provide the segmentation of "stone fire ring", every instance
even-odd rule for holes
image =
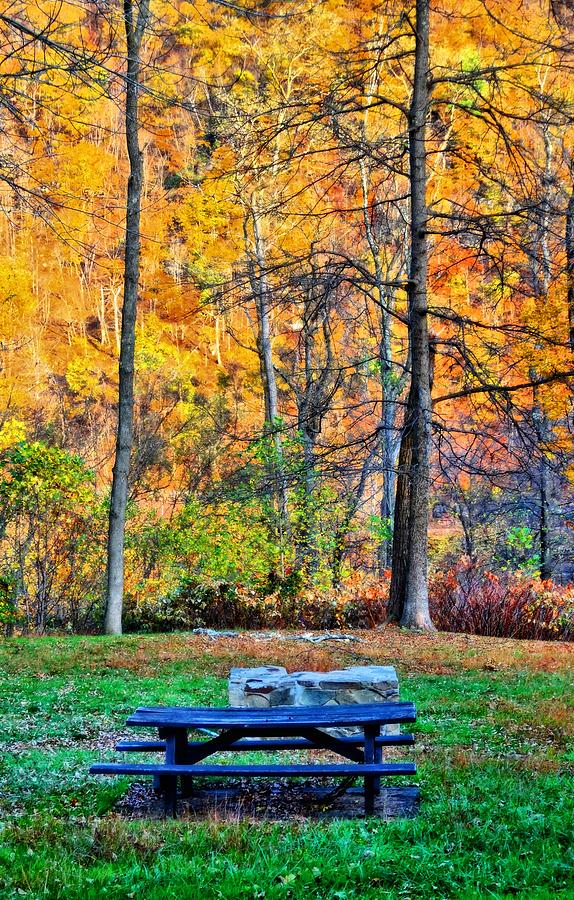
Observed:
[[[279,706],[303,706],[360,704],[397,702],[399,698],[399,688],[396,670],[393,666],[353,666],[340,670],[325,672],[306,671],[290,673],[282,666],[262,666],[254,668],[235,668],[231,670],[228,687],[229,705],[239,707],[264,708]],[[398,725],[390,724],[383,727],[383,734],[396,734],[400,729]],[[329,729],[333,734],[354,734],[357,729]]]

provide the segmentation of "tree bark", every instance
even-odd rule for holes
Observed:
[[[393,534],[390,595],[388,611],[389,620],[400,621],[404,610],[406,589],[406,577],[410,536],[409,522],[410,508],[410,473],[412,462],[413,433],[411,428],[407,428],[405,423],[401,439],[398,463],[398,472],[395,499],[395,510]]]
[[[143,159],[139,144],[138,102],[141,46],[149,11],[149,0],[140,0],[139,6],[132,0],[124,0],[124,21],[127,49],[127,63],[125,113],[126,143],[130,170],[128,178],[124,267],[124,285],[119,362],[119,386],[115,460],[111,492],[108,535],[107,600],[104,627],[104,634],[117,635],[122,634],[122,616],[124,585],[124,551],[125,525],[130,464],[133,440],[135,339],[140,262],[140,226],[143,168]]]
[[[382,369],[382,390],[381,401],[382,405],[381,426],[382,430],[381,441],[381,463],[383,471],[383,488],[380,503],[380,519],[383,524],[388,524],[392,533],[394,525],[394,506],[397,460],[399,447],[396,435],[398,406],[397,402],[396,389],[388,386],[389,377],[392,373],[388,354],[386,358],[386,367]],[[380,542],[377,552],[378,566],[380,576],[392,563],[392,543],[390,539],[385,539]]]
[[[255,205],[251,205],[250,211],[253,233],[253,249],[250,245],[246,219],[244,222],[244,235],[249,277],[256,308],[258,329],[257,344],[264,399],[265,415],[264,431],[272,437],[275,457],[270,467],[271,475],[274,481],[278,507],[278,528],[281,545],[290,532],[288,490],[281,433],[279,429],[279,410],[277,381],[273,355],[270,312],[270,293],[266,271],[265,248],[260,226],[260,217]]]
[[[393,544],[393,561],[396,566],[391,587],[390,608],[403,626],[432,629],[428,598],[428,515],[430,479],[431,407],[431,365],[428,326],[427,278],[428,260],[426,185],[426,121],[429,99],[429,0],[416,0],[415,55],[413,90],[408,115],[411,210],[410,223],[410,259],[408,289],[409,338],[411,356],[411,379],[399,459],[399,474],[395,510],[395,528]]]
[[[545,410],[539,399],[537,388],[534,386],[532,414],[539,458],[539,474],[538,489],[539,499],[538,522],[538,535],[540,554],[540,575],[543,580],[550,580],[552,576],[552,562],[550,544],[550,517],[551,475],[547,451],[547,446],[551,436],[551,429],[549,420]],[[550,195],[550,188],[553,182],[552,175],[553,146],[549,123],[545,122],[541,128],[545,151],[545,165],[542,179],[543,193],[540,203],[540,217],[537,221],[537,244],[534,259],[533,283],[535,296],[538,304],[542,307],[547,303],[551,279],[551,254],[549,245],[551,200]],[[570,331],[572,336],[572,311],[569,306]],[[532,369],[530,373],[534,378],[538,377],[536,369]]]
[[[539,523],[540,565],[540,576],[542,580],[551,580],[553,571],[549,529],[549,474],[547,465],[544,461],[541,465],[540,476],[540,489],[539,498],[540,502]]]
[[[389,525],[392,531],[394,512],[394,496],[396,480],[396,469],[399,446],[396,435],[398,404],[397,399],[403,387],[402,378],[397,385],[393,383],[393,352],[391,336],[391,326],[394,309],[394,300],[385,284],[386,280],[381,263],[380,250],[372,226],[369,211],[369,194],[366,164],[361,159],[360,167],[364,229],[372,259],[379,312],[380,331],[379,350],[380,378],[381,382],[380,455],[381,466],[383,473],[383,486],[379,506],[381,523]],[[392,553],[392,545],[390,540],[382,539],[377,547],[377,557],[379,576],[391,565]]]
[[[566,255],[567,295],[567,302],[569,329],[569,341],[571,350],[574,352],[574,184],[570,194],[566,215],[565,243]]]

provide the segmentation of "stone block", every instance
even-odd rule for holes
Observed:
[[[273,706],[299,706],[364,704],[382,702],[395,702],[399,700],[399,688],[397,675],[394,666],[352,666],[345,669],[326,672],[297,672],[289,674],[283,666],[264,666],[248,669],[236,668],[231,671],[229,681],[229,702],[230,706],[266,708]],[[399,725],[386,725],[382,732],[388,734],[399,733]],[[335,734],[354,734],[358,729],[330,729]]]
[[[231,670],[228,687],[229,705],[241,707],[262,708],[294,705],[294,683],[284,667],[274,666],[262,666],[249,669],[235,668]]]

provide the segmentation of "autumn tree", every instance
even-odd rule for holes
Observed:
[[[571,390],[572,250],[571,90],[568,34],[552,24],[542,4],[483,4],[470,16],[452,4],[430,10],[427,80],[414,78],[422,37],[415,4],[326,3],[239,7],[200,0],[194,7],[155,0],[141,48],[140,90],[141,232],[133,387],[132,442],[130,470],[118,466],[134,511],[126,524],[125,597],[130,606],[145,592],[168,597],[187,567],[217,577],[216,545],[199,541],[197,552],[174,554],[191,532],[184,509],[231,542],[241,511],[267,544],[252,577],[271,583],[294,564],[317,585],[343,583],[351,568],[386,579],[391,541],[395,540],[394,614],[402,617],[411,556],[424,549],[423,507],[454,535],[448,549],[431,550],[435,565],[447,565],[465,548],[479,566],[489,545],[485,516],[498,519],[497,529],[526,527],[544,574],[563,572],[571,496]],[[117,371],[126,244],[123,197],[129,166],[120,118],[127,90],[122,11],[65,4],[46,31],[45,11],[24,2],[2,14],[2,253],[0,259],[1,416],[24,419],[28,436],[83,456],[103,497],[109,485],[116,433]],[[411,566],[411,597],[424,597],[424,566],[419,558]],[[252,578],[232,551],[233,565],[221,565],[221,577]],[[131,366],[123,353],[122,397]],[[432,431],[426,402],[432,373]]]
[[[119,358],[119,383],[116,451],[110,503],[107,574],[107,600],[104,628],[106,634],[122,634],[122,608],[124,584],[124,538],[129,479],[130,460],[133,440],[135,336],[140,268],[140,228],[143,170],[143,162],[139,139],[138,95],[140,90],[141,47],[149,15],[149,0],[140,0],[139,4],[125,0],[123,15],[126,39],[125,130],[130,169],[127,189],[124,264],[124,289],[122,309],[121,342]]]
[[[430,9],[428,0],[417,0],[413,26],[415,34],[414,69],[411,99],[407,117],[409,142],[410,222],[410,258],[408,288],[409,345],[410,349],[410,384],[398,464],[399,468],[394,521],[393,560],[393,576],[390,601],[391,610],[405,626],[431,628],[428,604],[428,517],[430,478],[431,429],[431,363],[428,316],[428,242],[426,125],[429,105],[429,71]]]

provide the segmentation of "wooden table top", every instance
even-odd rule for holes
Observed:
[[[140,707],[127,720],[127,726],[189,728],[227,728],[238,727],[262,729],[275,729],[283,727],[329,727],[410,722],[416,721],[416,706],[410,702],[288,707],[256,708],[226,707]]]

